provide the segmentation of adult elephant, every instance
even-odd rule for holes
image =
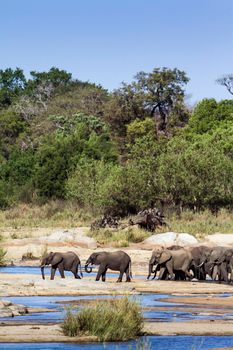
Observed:
[[[90,265],[99,265],[99,267],[98,272],[96,277],[96,281],[99,281],[101,276],[102,277],[102,281],[105,281],[106,277],[106,273],[108,269],[110,269],[114,271],[120,271],[120,274],[118,278],[117,282],[122,282],[122,278],[124,273],[126,274],[126,282],[130,282],[131,280],[132,275],[131,270],[131,259],[128,254],[122,251],[111,252],[107,252],[101,251],[103,252],[99,252],[91,254],[90,256],[87,260],[85,266],[85,270],[88,274],[92,272],[92,267],[87,267]]]
[[[210,267],[212,271],[212,279],[221,281],[230,282],[232,278],[233,255],[233,249],[227,247],[223,247],[219,246],[214,249],[213,250],[210,256],[209,261]],[[230,273],[230,278],[229,276]]]
[[[213,249],[214,248],[202,245],[200,246],[189,247],[187,248],[191,253],[193,258],[193,262],[191,266],[191,270],[192,270],[194,274],[194,278],[198,279],[199,280],[206,280],[206,275],[211,273],[209,267],[209,259]]]
[[[159,273],[159,279],[163,280],[167,280],[169,279],[169,275],[168,271],[166,267],[160,264],[156,264],[154,270],[153,269],[153,265],[149,265],[149,274],[147,278],[148,279],[149,279],[152,272],[154,275],[152,279],[155,279],[158,271]],[[173,279],[178,280],[185,280],[185,275],[182,271],[174,270],[175,278]],[[173,245],[166,248],[169,250],[177,250],[184,249],[184,247],[177,245]]]
[[[155,273],[159,266],[160,273],[159,275],[159,279],[162,279],[164,274],[167,271],[173,281],[175,278],[175,272],[178,271],[186,277],[190,279],[193,277],[189,271],[191,264],[193,260],[191,253],[187,250],[182,248],[178,250],[171,250],[161,247],[157,247],[152,253],[151,258],[149,262],[149,273],[147,279],[150,279],[151,273]],[[154,271],[153,268],[154,266],[156,266]]]
[[[77,254],[71,251],[63,253],[59,252],[51,252],[44,257],[41,262],[41,270],[42,278],[45,279],[44,271],[44,267],[47,265],[51,265],[51,275],[50,279],[53,280],[57,269],[59,270],[61,277],[61,278],[65,278],[64,271],[71,271],[74,275],[75,278],[80,279],[83,276],[81,268],[81,263],[79,258]],[[80,266],[80,273],[81,277],[78,274],[78,269]]]

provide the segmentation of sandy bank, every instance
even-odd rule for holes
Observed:
[[[22,296],[71,295],[97,295],[110,294],[114,295],[146,293],[154,293],[179,295],[212,294],[233,293],[233,285],[205,282],[171,281],[148,281],[145,279],[134,278],[131,283],[116,283],[116,278],[110,278],[107,276],[106,282],[95,282],[95,276],[86,276],[81,280],[77,280],[71,277],[68,277],[62,280],[58,275],[52,282],[47,276],[47,280],[42,280],[40,276],[20,274],[0,274],[0,297],[13,296]]]
[[[60,326],[56,324],[43,325],[39,324],[22,325],[8,325],[0,324],[0,342],[73,342],[85,342],[85,343],[97,341],[96,337],[90,336],[67,337],[62,334]],[[233,336],[233,322],[215,321],[191,321],[187,322],[155,322],[151,323],[147,322],[144,324],[143,333],[149,335],[219,335],[229,335]]]

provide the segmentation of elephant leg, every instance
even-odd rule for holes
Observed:
[[[130,273],[130,271],[129,266],[128,266],[125,272],[126,276],[126,282],[131,282]]]
[[[122,268],[120,271],[120,274],[118,278],[117,283],[122,282],[123,274],[124,274],[124,270]]]
[[[64,271],[64,270],[63,266],[58,266],[58,269],[61,276],[61,278],[65,278]]]
[[[106,276],[107,268],[103,271],[102,276],[102,281],[105,282],[106,278]]]
[[[175,278],[175,276],[171,262],[170,261],[166,263],[166,267],[171,278],[171,280],[174,280]]]
[[[160,267],[159,274],[159,275],[158,279],[161,280],[165,279],[166,277],[166,267]]]
[[[78,265],[74,266],[76,267],[72,267],[71,271],[73,274],[75,279],[81,279],[81,278],[78,274]]]
[[[221,281],[222,280],[226,282],[228,282],[228,273],[226,269],[226,266],[222,264],[221,264],[219,268],[221,277]]]
[[[215,280],[213,281],[217,280],[218,271],[218,267],[216,264],[213,268],[212,275],[212,280]],[[219,275],[218,277],[220,277]]]
[[[190,279],[194,278],[193,277],[193,276],[189,271],[190,262],[186,263],[188,262],[184,263],[181,269],[181,271],[183,271],[185,275],[186,276]]]
[[[96,278],[96,281],[99,281],[100,279],[100,278],[106,269],[106,265],[104,264],[100,264]]]
[[[51,275],[50,280],[54,280],[54,278],[56,271],[57,268],[55,267],[51,267]]]

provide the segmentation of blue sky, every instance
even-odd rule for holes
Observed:
[[[224,74],[233,73],[233,0],[227,0],[81,0],[0,0],[1,9],[0,26],[0,69],[20,67],[28,75],[31,70],[47,70],[54,66],[71,72],[74,78],[99,83],[109,90],[119,87],[122,81],[130,82],[135,74],[141,70],[149,72],[155,67],[165,66],[171,68],[176,67],[185,71],[191,80],[187,87],[186,91],[189,96],[188,102],[192,104],[205,97],[213,97],[217,99],[231,98],[230,94],[222,87],[216,84],[215,80]]]

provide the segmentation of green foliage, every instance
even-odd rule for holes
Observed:
[[[187,206],[199,208],[209,207],[210,208],[217,208],[231,204],[233,199],[232,195],[233,191],[233,187],[231,179],[233,170],[233,162],[231,157],[224,150],[222,146],[223,140],[216,138],[217,134],[210,135],[206,134],[201,137],[197,137],[190,140],[183,139],[179,137],[175,137],[168,143],[166,152],[160,156],[159,163],[159,185],[164,197],[173,200],[176,204],[181,203]],[[223,143],[227,143],[226,137]]]
[[[55,67],[53,67],[47,72],[41,72],[31,71],[30,74],[32,78],[32,79],[27,82],[27,92],[32,92],[36,87],[37,86],[45,82],[47,83],[51,83],[54,88],[62,87],[67,85],[71,82],[72,74],[65,71],[66,70],[61,70]]]
[[[147,135],[152,133],[152,135],[156,133],[155,121],[150,118],[146,118],[145,120],[141,120],[137,119],[130,123],[127,127],[127,139],[128,139],[130,143],[134,143],[137,138],[140,138]]]
[[[219,126],[222,122],[231,121],[233,120],[233,100],[224,100],[218,103],[217,103],[215,99],[204,99],[196,106],[189,121],[189,129],[193,133],[203,134],[204,133],[209,132]]]
[[[54,97],[51,101],[48,106],[48,114],[53,115],[63,115],[68,116],[76,114],[79,112],[83,113],[87,115],[93,115],[99,117],[103,116],[106,104],[108,100],[108,95],[107,90],[103,89],[100,85],[97,86],[93,84],[86,82],[76,81],[72,81],[69,85],[59,89]]]
[[[5,256],[7,252],[8,251],[5,251],[1,246],[0,248],[0,266],[5,266],[6,262],[5,260]]]
[[[23,201],[31,201],[33,193],[32,180],[33,180],[35,159],[34,158],[34,152],[30,149],[23,151],[19,149],[15,149],[10,155],[8,160],[3,163],[0,169],[0,178],[3,182],[7,189],[5,192],[5,202],[2,197],[3,208],[10,201],[12,202],[20,200]]]
[[[217,102],[213,99],[204,99],[193,109],[192,116],[184,103],[184,88],[188,81],[186,74],[178,69],[156,68],[149,73],[139,72],[130,84],[123,83],[118,89],[110,93],[99,85],[72,79],[71,73],[53,67],[49,70],[42,72],[32,71],[30,79],[26,79],[22,70],[8,68],[0,71],[0,207],[5,209],[10,206],[20,203],[45,203],[53,199],[70,199],[85,211],[90,211],[91,215],[106,213],[121,215],[128,215],[144,208],[166,203],[192,208],[217,210],[222,207],[232,207],[232,183],[231,178],[233,158],[233,100],[225,100]],[[121,240],[123,245],[128,243],[127,237]],[[230,80],[222,80],[223,86],[227,83],[231,84]]]
[[[3,209],[7,208],[9,206],[10,202],[10,188],[7,182],[3,180],[0,179],[0,208]]]
[[[0,69],[0,107],[6,107],[12,104],[15,99],[22,93],[24,89],[26,84],[26,80],[23,71],[19,67],[14,70],[10,68],[8,68],[4,70]]]
[[[150,236],[150,233],[135,226],[136,227],[129,227],[125,229],[119,230],[120,229],[115,230],[111,229],[100,229],[95,231],[91,231],[89,232],[89,236],[95,238],[98,243],[103,244],[107,244],[111,243],[111,246],[121,247],[128,246],[132,243],[139,243],[143,241]]]
[[[132,88],[137,92],[135,93],[141,95],[141,98],[144,102],[144,104],[148,110],[150,115],[154,115],[157,110],[159,117],[157,119],[157,128],[158,132],[166,132],[168,115],[172,111],[174,107],[177,109],[183,105],[184,91],[183,87],[189,80],[186,75],[186,73],[177,69],[169,69],[165,67],[161,68],[154,68],[151,73],[140,72],[135,76],[135,80],[132,84]]]
[[[119,171],[119,166],[99,160],[94,160],[82,159],[77,165],[75,170],[73,174],[69,178],[67,182],[66,187],[67,198],[75,199],[80,206],[88,208],[90,210],[96,211],[99,209],[104,211],[104,199],[103,188],[107,178],[111,176]]]
[[[16,113],[10,108],[7,109],[1,110],[0,111],[0,152],[7,158],[14,148],[14,147],[11,146],[15,146],[15,142],[20,139],[21,135],[22,135],[28,130],[28,126],[26,122],[21,117],[21,116]]]
[[[37,152],[37,159],[35,171],[35,182],[40,196],[51,198],[65,198],[65,192],[64,185],[69,173],[77,166],[78,169],[76,173],[80,171],[79,167],[84,167],[84,173],[92,166],[85,166],[83,159],[87,161],[91,160],[116,161],[117,155],[114,145],[111,141],[104,123],[103,123],[95,117],[88,117],[82,114],[77,114],[71,121],[64,117],[52,118],[60,124],[55,135],[44,140],[44,144],[40,146]],[[80,193],[79,200],[83,196]],[[92,185],[89,180],[90,187]],[[90,188],[91,194],[93,192]]]
[[[64,334],[71,337],[84,334],[96,336],[99,341],[124,341],[132,339],[141,333],[143,324],[143,320],[140,307],[136,301],[133,301],[126,297],[110,300],[96,301],[94,305],[88,306],[82,309],[77,313],[72,313],[69,309],[61,327]]]

